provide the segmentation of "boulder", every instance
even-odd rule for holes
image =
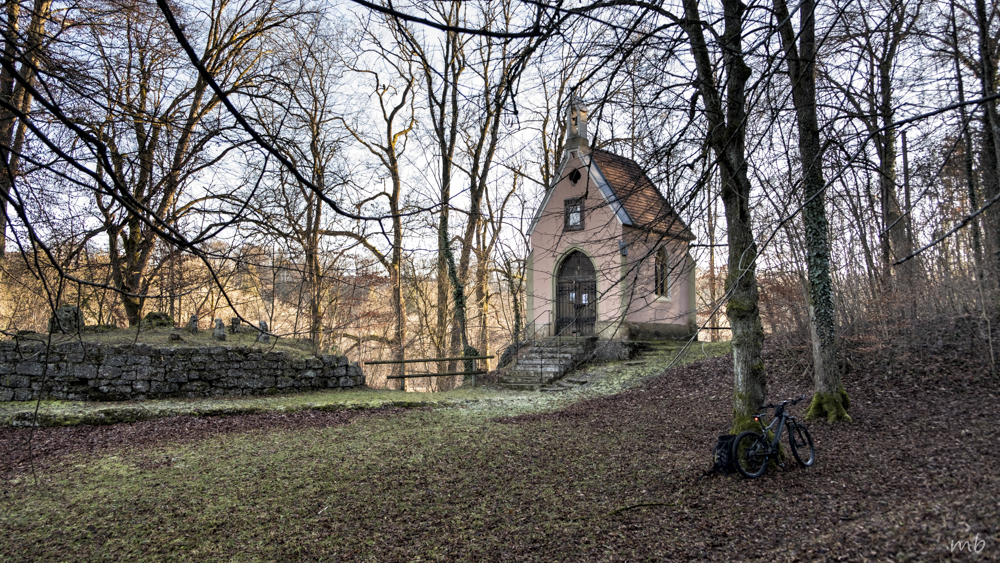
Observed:
[[[143,319],[140,324],[141,328],[170,327],[174,326],[174,320],[168,313],[154,311],[148,313]]]

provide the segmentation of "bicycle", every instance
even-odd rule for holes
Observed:
[[[795,418],[786,412],[786,406],[795,404],[805,399],[804,395],[796,400],[786,400],[779,404],[768,404],[761,407],[766,412],[754,416],[754,420],[760,424],[761,432],[751,430],[740,433],[733,442],[733,453],[738,471],[747,478],[757,478],[764,474],[770,461],[779,459],[779,442],[784,428],[788,428],[789,443],[793,457],[803,467],[811,466],[815,460],[815,449],[811,438],[806,427],[797,422]],[[774,419],[765,427],[761,419],[769,408],[775,408]],[[766,435],[773,430],[773,439],[769,444]],[[804,456],[807,447],[808,456]]]

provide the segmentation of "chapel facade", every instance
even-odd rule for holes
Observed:
[[[695,266],[688,249],[695,237],[640,166],[631,159],[589,146],[586,107],[576,98],[567,110],[567,138],[562,161],[529,228],[530,252],[527,263],[527,327],[538,336],[594,336],[603,339],[657,340],[689,337],[696,331]]]

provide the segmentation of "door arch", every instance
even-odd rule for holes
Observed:
[[[590,336],[594,334],[597,315],[596,271],[590,258],[581,251],[573,251],[565,257],[557,270],[556,317],[556,335],[571,335]]]

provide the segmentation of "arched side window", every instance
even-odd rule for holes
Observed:
[[[654,293],[659,297],[669,298],[669,284],[668,280],[669,268],[668,256],[666,247],[660,247],[656,252],[655,256],[654,279]]]

